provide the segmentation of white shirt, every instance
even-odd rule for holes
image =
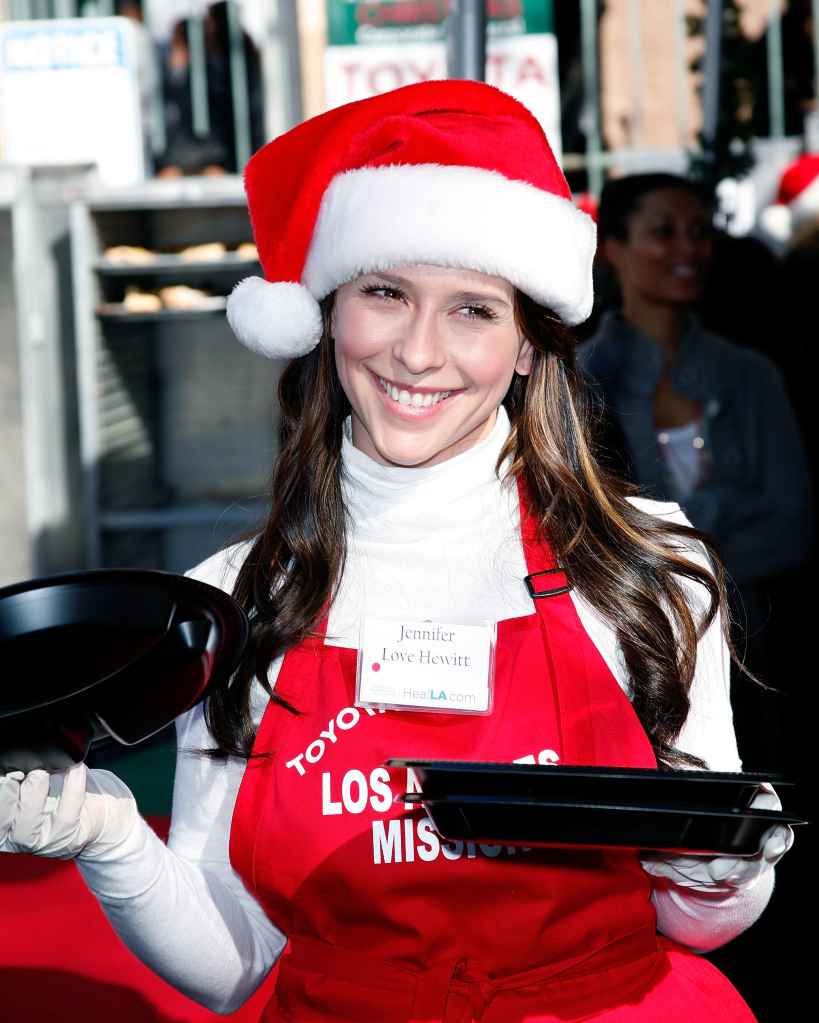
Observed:
[[[657,438],[668,475],[669,494],[680,502],[685,502],[698,486],[702,478],[704,440],[702,434],[702,424],[700,420],[694,420],[681,426],[667,428],[657,432]]]
[[[510,428],[503,408],[491,433],[480,444],[437,466],[409,469],[381,466],[353,447],[348,435],[342,444],[343,490],[350,526],[344,575],[328,619],[328,644],[357,647],[358,621],[366,611],[461,622],[502,619],[535,613],[523,581],[526,571],[520,536],[517,490],[499,481],[495,465]],[[286,943],[230,867],[228,852],[231,819],[245,764],[241,760],[213,761],[185,751],[214,745],[199,705],[176,722],[179,747],[169,848],[143,834],[129,859],[130,871],[92,864],[80,867],[124,941],[151,967],[190,996],[219,1011],[230,1011],[251,995]],[[704,759],[712,770],[740,771],[729,698],[728,655],[716,620],[700,641],[689,716],[677,743],[680,748]],[[654,890],[659,929],[669,936],[702,950],[718,946],[748,927],[766,905],[772,885],[759,883],[753,889],[717,898],[665,888]],[[612,630],[578,594],[571,592],[580,619],[619,684],[629,693],[628,677]],[[249,544],[218,553],[189,573],[194,577],[230,591]],[[687,522],[677,505],[638,501],[641,508],[680,523]],[[258,683],[252,693],[252,713],[258,723],[268,698]],[[706,599],[703,588],[690,584],[691,606],[698,612]],[[280,659],[272,664],[269,677],[274,686]]]

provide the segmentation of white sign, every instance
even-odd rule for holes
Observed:
[[[331,46],[325,50],[325,82],[328,109],[416,82],[447,78],[445,42],[440,41],[414,43]],[[553,34],[528,34],[524,35],[490,37],[487,42],[486,81],[521,101],[539,121],[558,159],[560,155],[560,113],[557,44]]]
[[[96,163],[102,180],[111,185],[131,184],[144,179],[144,151],[137,76],[135,28],[126,18],[43,20],[11,23],[0,26],[0,133],[3,143],[3,159],[11,163],[38,165]]]
[[[491,709],[491,700],[494,627],[487,625],[466,625],[419,621],[366,618],[362,626],[358,662],[357,703],[406,709],[430,709],[467,713],[485,713]]]

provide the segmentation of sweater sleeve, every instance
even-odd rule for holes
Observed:
[[[286,943],[282,934],[273,926],[227,862],[191,855],[184,842],[166,847],[142,820],[112,861],[78,860],[78,867],[118,935],[141,961],[185,995],[219,1013],[232,1012],[247,1000],[268,973]],[[221,829],[230,823],[218,820],[211,823]]]
[[[664,879],[654,878],[652,898],[656,910],[658,930],[666,936],[697,951],[710,951],[728,942],[752,925],[764,911],[773,891],[775,869],[771,866],[752,882],[728,892],[703,893],[680,887]],[[740,772],[742,767],[737,748],[730,701],[730,657],[722,632],[721,616],[717,615],[699,642],[695,674],[689,695],[690,711],[676,744],[681,751],[703,758],[710,771]],[[686,583],[691,606],[696,616],[703,613],[707,605],[707,595],[700,585]],[[660,505],[664,517],[683,525],[690,524],[682,511],[675,505]],[[696,560],[707,567],[704,551],[691,551]]]
[[[143,819],[111,860],[78,861],[79,869],[123,942],[152,970],[190,998],[219,1013],[232,1012],[244,1003],[268,974],[286,944],[286,937],[278,930],[232,868],[229,859],[229,838],[233,811],[245,764],[239,760],[216,761],[195,752],[213,745],[200,704],[176,720],[177,752],[171,831],[167,846],[161,842]],[[227,585],[215,573],[221,562],[213,558],[191,574],[215,585]],[[261,717],[261,707],[253,706],[254,715]]]

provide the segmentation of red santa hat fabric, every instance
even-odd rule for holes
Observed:
[[[264,276],[242,280],[228,300],[228,317],[235,334],[248,347],[275,359],[307,354],[321,338],[322,320],[318,302],[344,283],[364,273],[415,263],[471,269],[502,277],[571,324],[582,322],[591,310],[595,227],[592,219],[573,205],[570,191],[538,122],[522,104],[500,91],[477,81],[428,81],[336,108],[302,123],[259,150],[248,163],[244,176],[250,214]]]
[[[760,216],[760,222],[764,232],[778,243],[787,242],[792,233],[814,217],[819,217],[819,154],[808,154],[800,157],[786,168],[781,177],[775,204],[766,208]]]

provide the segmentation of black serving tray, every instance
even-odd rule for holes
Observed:
[[[103,569],[32,579],[0,590],[0,771],[44,769],[58,771],[84,759],[92,742],[112,740],[130,746],[149,738],[221,685],[227,684],[241,657],[249,636],[249,623],[243,610],[228,594],[215,587],[190,578],[169,573],[135,569]]]
[[[777,811],[734,812],[588,803],[553,803],[535,800],[492,798],[433,799],[419,793],[409,793],[398,797],[402,801],[423,805],[435,829],[444,839],[537,847],[561,847],[628,848],[664,851],[744,856],[758,853],[762,834],[774,824],[798,825],[806,822]]]
[[[763,783],[769,782],[779,789],[793,784],[778,774],[725,773],[694,770],[676,771],[632,768],[513,764],[509,763],[392,759],[386,765],[395,768],[411,768],[419,783],[424,799],[475,797],[503,797],[508,799],[541,800],[556,804],[608,804],[675,809],[717,810],[726,813],[746,811]]]

